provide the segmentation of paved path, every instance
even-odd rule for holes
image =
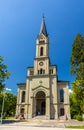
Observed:
[[[29,119],[31,120],[24,121],[20,122],[22,121],[14,120],[7,120],[3,122],[5,124],[0,124],[0,130],[67,130],[65,129],[70,130],[75,130],[73,129],[64,128],[67,126],[71,126],[84,125],[84,122],[80,122],[75,120],[66,121],[62,120],[64,121],[60,120],[59,121],[57,120],[42,120],[34,119],[36,120]]]
[[[16,126],[4,125],[0,125],[0,130],[74,130],[74,129],[64,128],[60,128],[52,127],[36,127],[22,126]],[[79,130],[80,130],[82,129],[78,129]],[[75,130],[76,130],[77,130],[76,128]]]

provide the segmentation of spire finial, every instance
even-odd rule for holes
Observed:
[[[43,12],[43,16],[42,16],[44,20],[45,17]]]

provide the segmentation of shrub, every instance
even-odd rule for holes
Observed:
[[[75,119],[79,121],[83,121],[83,117],[80,115],[75,115],[74,118]]]

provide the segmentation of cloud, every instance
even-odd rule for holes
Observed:
[[[69,91],[69,93],[72,93],[73,92],[70,88]]]

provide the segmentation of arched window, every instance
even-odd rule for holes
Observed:
[[[40,74],[43,74],[43,69],[40,69]]]
[[[43,56],[43,47],[41,47],[40,50],[40,56]]]
[[[38,74],[45,74],[45,70],[43,70],[42,67],[39,71],[38,69]]]
[[[22,94],[22,102],[25,102],[25,91],[23,91]]]
[[[62,88],[60,91],[60,102],[64,102],[64,90]]]
[[[65,108],[61,108],[60,111],[60,116],[64,116],[64,112],[65,114],[64,109]]]

